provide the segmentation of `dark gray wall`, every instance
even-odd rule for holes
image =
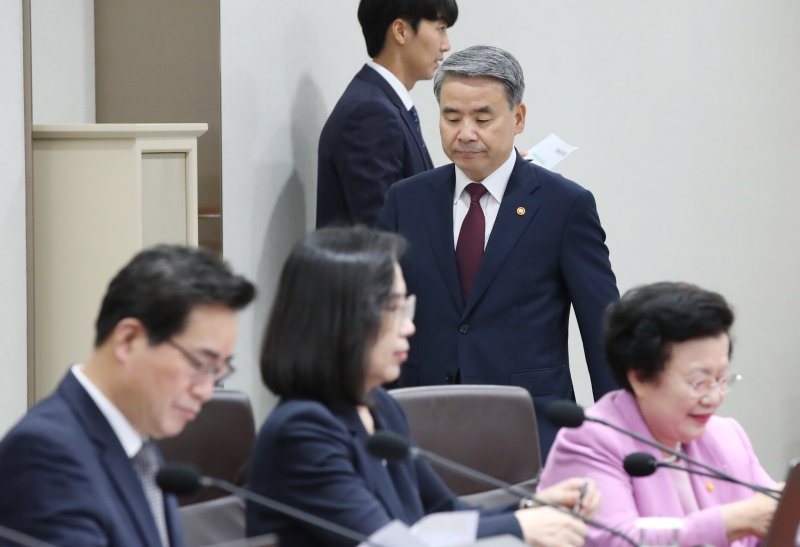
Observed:
[[[198,139],[198,189],[200,220],[200,245],[221,250],[221,207],[220,80],[220,17],[219,0],[104,0],[94,3],[96,122],[101,123],[150,123],[207,122],[210,130]]]

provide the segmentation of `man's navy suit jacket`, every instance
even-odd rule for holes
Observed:
[[[0,525],[5,526],[59,546],[160,546],[157,528],[140,481],[132,464],[107,420],[71,372],[61,382],[55,393],[35,406],[8,434],[0,444]],[[166,518],[172,547],[183,545],[183,535],[176,502],[173,496],[165,496]]]
[[[468,302],[463,302],[454,248],[453,211],[455,170],[452,164],[431,170],[394,185],[389,192],[377,228],[402,234],[410,244],[401,262],[409,293],[417,294],[416,333],[412,338],[409,359],[403,366],[399,383],[400,387],[452,383],[458,371],[462,383],[515,385],[527,389],[534,398],[543,457],[554,440],[556,428],[545,419],[545,408],[556,399],[574,399],[568,356],[568,327],[571,304],[574,308],[580,329],[595,400],[617,386],[605,361],[602,346],[602,316],[607,305],[619,297],[593,195],[577,184],[517,157]]]
[[[354,224],[359,223],[373,226],[383,205],[387,189],[394,183],[433,167],[428,151],[412,117],[388,82],[373,69],[365,65],[355,76],[337,103],[322,130],[318,147],[317,210],[317,228],[334,223]]]

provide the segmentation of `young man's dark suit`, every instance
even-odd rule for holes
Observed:
[[[317,209],[317,228],[338,222],[351,224],[362,223],[370,226],[374,224],[383,205],[386,191],[392,183],[434,167],[417,125],[400,98],[387,81],[373,69],[365,65],[353,79],[334,108],[321,133],[318,149]]]
[[[617,387],[604,358],[601,341],[602,317],[606,305],[619,297],[593,195],[575,183],[517,157],[468,302],[463,302],[454,248],[453,213],[455,174],[454,164],[431,170],[394,185],[390,190],[377,227],[404,235],[410,245],[401,263],[410,294],[417,294],[416,333],[412,338],[409,360],[403,365],[399,382],[402,387],[456,382],[458,372],[461,383],[517,385],[526,388],[534,398],[543,456],[548,452],[557,430],[545,418],[544,408],[557,399],[575,399],[568,363],[568,326],[571,303],[574,307],[580,328],[595,399]]]
[[[58,546],[157,546],[160,541],[155,521],[136,470],[106,418],[73,374],[69,371],[53,395],[35,406],[8,434],[0,444],[0,524]],[[172,547],[183,546],[183,533],[174,496],[164,495],[164,503],[167,527]]]

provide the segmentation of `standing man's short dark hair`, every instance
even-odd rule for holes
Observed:
[[[318,150],[317,206],[317,228],[337,223],[373,225],[384,202],[386,189],[394,182],[434,167],[423,139],[418,115],[409,92],[418,81],[431,79],[450,46],[447,30],[457,20],[458,8],[455,0],[360,0],[358,16],[371,60],[355,76],[332,111],[321,133]]]
[[[52,395],[35,405],[0,443],[0,524],[57,545],[183,545],[183,536],[174,497],[162,495],[152,480],[162,457],[152,440],[179,434],[212,395],[215,386],[235,370],[232,361],[237,332],[236,312],[248,305],[256,293],[253,284],[235,273],[215,255],[203,249],[164,245],[141,251],[111,281],[97,317],[95,348],[85,363],[73,365]]]
[[[376,58],[382,51],[385,44],[387,31],[395,19],[406,19],[414,31],[418,31],[420,20],[425,19],[432,21],[443,21],[449,28],[455,23],[458,16],[458,7],[455,0],[360,0],[358,11],[358,18],[366,44],[367,52],[370,58]]]
[[[441,111],[439,124],[443,150],[453,163],[397,183],[389,191],[377,227],[402,234],[410,244],[402,263],[409,289],[418,296],[416,327],[408,360],[401,372],[400,386],[455,383],[506,384],[527,388],[536,406],[542,452],[545,457],[557,431],[543,416],[550,401],[574,398],[568,351],[568,328],[571,309],[575,310],[596,399],[617,386],[602,355],[602,314],[607,305],[619,297],[593,195],[577,184],[522,159],[514,148],[514,138],[525,130],[526,107],[523,99],[525,84],[521,65],[509,52],[493,46],[474,46],[448,56],[434,77],[434,90]]]

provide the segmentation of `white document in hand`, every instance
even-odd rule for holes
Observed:
[[[479,513],[475,511],[458,511],[432,514],[421,519],[411,528],[396,520],[389,523],[371,535],[368,540],[381,547],[451,547],[472,544],[476,540]],[[371,547],[366,543],[362,543],[358,547]]]
[[[552,171],[555,166],[578,148],[565,142],[559,137],[552,133],[543,140],[528,150],[527,156],[524,159],[528,160],[535,164]]]

